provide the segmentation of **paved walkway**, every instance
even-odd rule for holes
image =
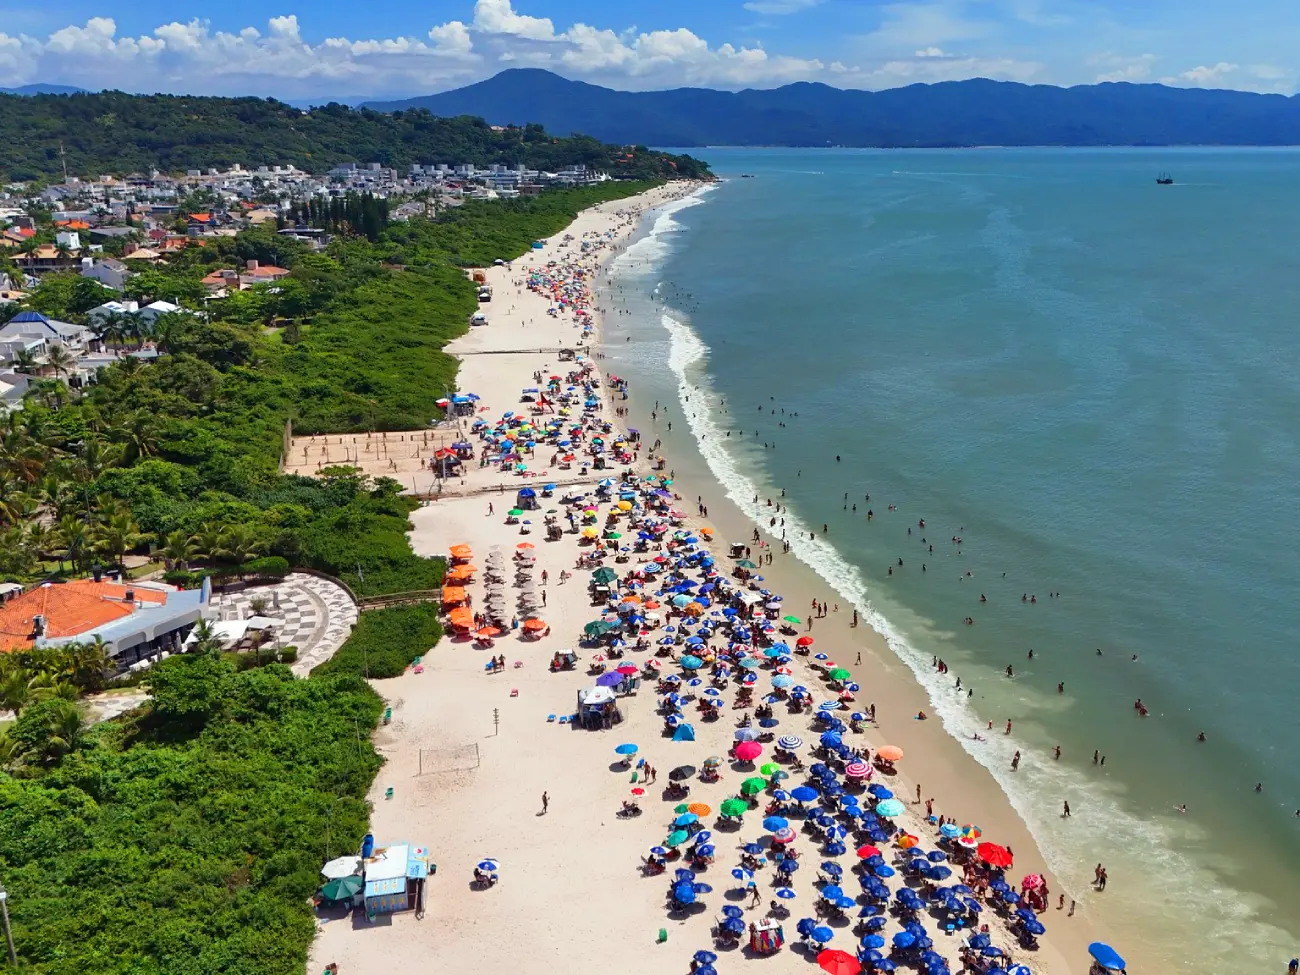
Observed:
[[[280,647],[297,647],[297,659],[291,667],[296,674],[304,677],[317,665],[330,657],[345,641],[359,617],[359,610],[346,590],[331,581],[305,573],[290,573],[282,582],[269,586],[261,586],[235,593],[214,596],[213,605],[219,612],[219,619],[244,619],[254,615],[251,604],[255,598],[266,602],[265,615],[284,620],[284,625],[276,631],[276,640]]]
[[[284,620],[284,625],[276,631],[276,644],[281,647],[297,647],[297,657],[291,668],[297,676],[306,676],[313,668],[333,655],[346,640],[359,617],[359,611],[348,592],[334,582],[306,573],[292,573],[278,584],[256,587],[236,593],[215,595],[212,603],[220,620],[238,620],[253,616],[252,603],[253,599],[266,600],[266,616]],[[86,699],[91,722],[104,721],[120,715],[144,703],[149,696],[144,689],[93,695]]]

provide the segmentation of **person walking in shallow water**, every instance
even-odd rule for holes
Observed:
[[[1063,801],[1063,818],[1071,818],[1071,812],[1070,807],[1068,801]]]

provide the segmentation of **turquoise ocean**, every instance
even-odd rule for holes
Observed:
[[[1300,530],[1300,155],[1284,150],[1030,150],[894,151],[700,150],[725,181],[648,219],[646,231],[613,266],[609,295],[634,341],[615,351],[618,368],[692,430],[691,453],[767,529],[765,499],[786,492],[786,527],[796,554],[871,621],[929,692],[937,718],[993,773],[1071,894],[1164,972],[1281,971],[1300,946]],[[1111,884],[1102,895],[1089,889],[1095,862],[1106,862]],[[1015,749],[1025,756],[1018,774],[1008,768]],[[946,677],[930,666],[936,655],[950,666]]]

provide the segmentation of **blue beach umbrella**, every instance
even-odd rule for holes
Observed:
[[[731,869],[731,875],[736,879],[746,883],[753,881],[754,875],[752,871],[739,867]]]
[[[633,755],[637,753],[639,747],[635,744],[628,743],[619,745],[615,749],[615,753],[621,755]]]
[[[1031,935],[1038,936],[1045,934],[1045,927],[1040,921],[1034,920],[1023,923],[1024,927]]]
[[[905,930],[895,934],[892,940],[894,946],[901,949],[907,949],[914,946],[917,939],[911,932]]]
[[[740,918],[744,915],[742,909],[735,905],[724,905],[722,909],[722,914],[727,918]]]
[[[787,828],[789,824],[788,820],[779,816],[771,816],[764,819],[762,825],[763,829],[771,832],[775,832]]]
[[[797,801],[802,802],[807,802],[815,800],[818,794],[815,790],[808,786],[799,786],[791,791],[791,797]]]
[[[713,952],[705,950],[700,950],[695,953],[693,957],[694,960],[704,965],[711,965],[717,960],[718,956]]]
[[[797,895],[796,895],[795,891],[787,887],[777,888],[775,892],[775,896],[783,900],[795,899]]]
[[[883,947],[886,943],[884,938],[876,934],[867,934],[862,937],[860,942],[863,947],[869,949],[877,949]]]
[[[817,926],[811,933],[811,939],[821,944],[825,944],[831,941],[834,936],[833,930],[827,926]]]
[[[1104,968],[1113,971],[1123,971],[1126,967],[1124,960],[1111,946],[1100,942],[1093,942],[1088,947],[1089,954]]]

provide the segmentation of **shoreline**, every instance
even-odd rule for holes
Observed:
[[[613,815],[627,793],[628,771],[612,752],[617,741],[641,742],[652,764],[692,761],[730,744],[731,720],[701,725],[696,746],[666,741],[649,686],[627,700],[627,719],[614,735],[589,734],[557,726],[545,716],[572,710],[575,690],[593,682],[582,670],[593,651],[579,649],[579,671],[550,674],[546,665],[557,649],[571,647],[594,612],[581,577],[559,585],[560,572],[573,569],[574,535],[548,545],[543,534],[535,540],[537,568],[550,572],[547,636],[530,642],[506,632],[493,650],[515,660],[504,673],[484,674],[487,653],[449,635],[404,676],[372,684],[392,708],[393,720],[375,732],[376,746],[387,761],[371,787],[372,830],[379,845],[406,840],[431,846],[440,869],[429,885],[423,919],[406,912],[377,923],[324,916],[309,961],[309,972],[335,960],[347,974],[387,971],[395,965],[462,966],[481,960],[487,938],[497,943],[492,956],[523,972],[550,970],[601,943],[640,947],[619,963],[629,975],[684,969],[696,948],[707,947],[707,928],[700,920],[665,918],[661,883],[636,871],[645,850],[660,839],[657,823],[665,817],[656,792],[643,816],[623,821]],[[447,353],[461,356],[458,389],[478,391],[484,416],[494,419],[517,404],[537,373],[565,372],[551,352],[522,351],[575,345],[573,318],[547,312],[548,299],[519,287],[522,269],[575,258],[564,242],[594,233],[610,245],[587,281],[598,279],[643,228],[646,217],[683,187],[671,186],[593,208],[534,253],[486,274],[498,293],[487,310],[492,323],[448,344]],[[865,739],[873,749],[887,742],[905,747],[900,797],[909,800],[899,824],[933,842],[912,800],[917,779],[936,800],[935,813],[982,825],[986,837],[1018,850],[1012,881],[1042,865],[1036,846],[989,776],[980,784],[970,766],[978,767],[936,723],[899,721],[929,703],[902,663],[860,633],[847,642],[837,633],[824,648],[847,662],[845,643],[863,651],[861,702],[876,701],[889,735],[873,730]],[[492,547],[512,552],[524,527],[504,522],[498,509],[528,480],[468,463],[461,476],[413,515],[412,545],[419,554],[445,554],[451,544],[469,543],[478,562]],[[1039,973],[1086,973],[1087,918],[1078,915],[1068,922],[1052,906],[1041,915],[1050,928],[1035,953],[1016,950],[1017,960]],[[720,486],[704,473],[675,485],[686,507],[691,493],[714,495],[707,521],[719,531],[713,544],[748,536],[744,514],[717,500]],[[771,567],[796,614],[803,617],[810,594],[826,588],[793,562]],[[622,372],[606,354],[617,323],[596,313],[601,294],[593,289],[593,366],[599,376]],[[465,889],[474,863],[487,856],[501,860],[503,883],[483,891]],[[625,430],[631,417],[613,415],[614,404],[635,414],[646,405],[635,394],[622,401],[602,382],[603,420]],[[707,879],[721,889],[731,887],[729,834]],[[607,472],[593,471],[584,478],[556,472],[553,481],[594,485]],[[727,785],[700,794],[711,802],[734,790],[738,779],[726,772]],[[1013,944],[1001,919],[986,911],[998,943]],[[552,480],[545,457],[528,457],[529,468]],[[824,640],[835,614],[814,625],[813,636]],[[778,966],[807,965],[797,951]],[[551,798],[549,811],[534,799],[544,791]],[[641,452],[636,469],[647,472],[650,460]],[[807,677],[807,664],[795,658],[796,674]],[[794,914],[811,913],[811,905],[799,900]],[[672,932],[655,947],[655,930]],[[956,941],[935,946],[951,955]]]
[[[773,590],[783,592],[802,617],[813,599],[834,604],[841,601],[840,611],[817,620],[811,635],[824,636],[827,626],[836,625],[836,645],[846,641],[849,649],[834,654],[840,660],[861,649],[865,671],[863,700],[876,700],[878,712],[891,729],[887,736],[879,727],[866,735],[873,749],[887,743],[903,746],[908,756],[897,778],[908,783],[907,795],[919,780],[927,798],[934,796],[936,814],[964,812],[967,820],[986,825],[985,832],[1003,836],[1017,852],[1016,872],[1042,872],[1055,892],[1063,889],[1014,803],[993,776],[935,719],[929,694],[903,660],[888,645],[886,638],[863,618],[855,629],[849,626],[854,604],[793,551],[783,557],[779,540],[736,505],[701,453],[694,429],[678,424],[668,433],[664,419],[651,420],[652,405],[633,382],[628,392],[628,424],[641,430],[645,439],[664,438],[659,454],[667,459],[683,498],[699,495],[710,511],[707,520],[718,530],[714,540],[722,546],[731,541],[748,540],[756,527],[774,563],[760,570]],[[1089,900],[1098,894],[1090,889],[1073,892],[1077,905],[1074,916],[1051,928],[1042,943],[1058,949],[1049,971],[1088,972],[1087,944],[1109,938],[1104,922],[1088,911]],[[633,322],[630,329],[603,309],[600,349],[608,356],[603,369],[621,374],[634,366],[617,365],[622,344],[611,341],[614,335],[625,337],[639,329],[662,330],[661,322]],[[603,264],[600,297],[608,299],[611,280],[618,284],[610,265],[617,254]],[[651,212],[623,250],[650,233]],[[687,410],[678,388],[673,419],[683,420]],[[1056,911],[1055,904],[1042,918],[1065,920],[1066,911]],[[923,709],[932,716],[927,723],[907,718]],[[1126,943],[1131,968],[1139,953]],[[660,301],[653,306],[664,314],[669,310]]]

